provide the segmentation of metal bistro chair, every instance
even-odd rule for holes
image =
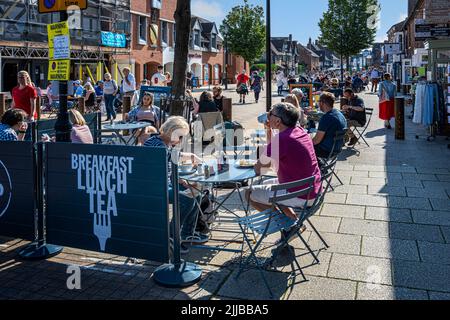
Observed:
[[[341,152],[344,145],[345,136],[347,131],[346,130],[344,131],[340,131],[336,132],[334,139],[332,150],[327,158],[318,158],[319,162],[319,166],[321,167],[322,173],[323,175],[323,168],[327,166],[335,160],[335,164],[336,162],[338,157]],[[335,167],[332,167],[332,173],[335,178],[339,181],[340,185],[344,185],[344,184],[336,173],[335,171]],[[337,147],[338,143],[341,143],[341,150],[338,152],[336,152]],[[334,190],[333,186],[330,185],[331,189]]]
[[[274,197],[270,199],[272,208],[263,212],[250,216],[242,218],[236,220],[240,227],[243,234],[245,243],[247,244],[250,250],[250,255],[243,261],[244,242],[242,245],[240,264],[236,279],[240,276],[246,265],[250,269],[252,260],[260,272],[264,282],[272,298],[273,298],[273,293],[264,274],[264,269],[265,263],[263,263],[257,258],[257,254],[260,250],[264,239],[270,235],[284,231],[288,231],[298,227],[298,223],[285,215],[282,210],[282,206],[279,205],[280,202],[296,198],[302,196],[309,196],[314,187],[315,176],[305,179],[289,183],[277,185],[271,188],[274,193]],[[294,252],[294,261],[302,276],[306,280],[305,276]],[[248,235],[247,230],[249,229],[254,234],[260,237],[253,246],[253,238]],[[289,193],[288,190],[294,188],[302,187],[307,185],[307,187],[299,191]],[[297,229],[297,234],[305,245],[312,252],[305,240]],[[307,216],[307,207],[302,209],[301,216]],[[287,243],[289,239],[285,238],[283,233],[283,242]],[[293,247],[289,248],[293,251]]]
[[[370,146],[364,137],[364,135],[367,130],[369,126],[373,115],[374,109],[372,108],[366,108],[366,114],[368,117],[368,119],[364,127],[359,127],[360,128],[362,128],[362,131],[361,131],[356,127],[352,130],[353,134],[357,137],[357,143],[351,147],[351,149],[356,150],[356,145],[359,144],[360,144],[360,140],[363,140],[366,145],[370,148]]]

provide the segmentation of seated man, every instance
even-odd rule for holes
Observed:
[[[358,140],[351,130],[351,127],[364,127],[366,123],[366,114],[364,102],[359,96],[355,95],[353,89],[347,88],[344,92],[344,96],[346,101],[342,109],[346,118],[347,118],[348,136],[350,139],[349,146],[352,146],[356,144]]]
[[[270,128],[279,130],[279,134],[274,137],[255,167],[256,173],[260,174],[263,168],[269,168],[273,162],[277,168],[277,179],[268,180],[262,186],[254,186],[250,195],[250,190],[247,191],[247,198],[255,209],[262,212],[272,207],[269,199],[275,195],[271,190],[272,185],[282,184],[296,181],[315,176],[314,189],[310,193],[309,198],[306,196],[286,201],[279,203],[287,207],[282,211],[290,218],[297,221],[297,217],[292,208],[301,208],[305,206],[312,206],[316,197],[320,193],[321,183],[321,175],[317,159],[312,142],[307,132],[303,129],[298,127],[297,123],[299,119],[299,110],[291,104],[283,103],[275,105],[269,114],[269,124]],[[307,186],[305,186],[288,191],[293,192],[301,190]]]
[[[320,96],[318,104],[321,111],[326,114],[321,118],[318,131],[313,141],[317,157],[322,158],[328,158],[333,148],[336,132],[343,132],[347,127],[347,122],[343,114],[338,110],[334,109],[334,104],[335,98],[333,94],[325,92]],[[340,152],[342,148],[342,144],[335,146],[334,152],[335,155]]]

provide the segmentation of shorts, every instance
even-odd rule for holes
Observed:
[[[274,197],[275,193],[271,189],[273,185],[279,185],[278,179],[271,179],[264,182],[263,185],[253,186],[251,191],[250,199],[254,202],[256,202],[264,205],[271,206],[270,198]],[[290,199],[277,204],[283,205],[287,207],[294,208],[303,208],[306,203],[309,208],[314,204],[315,200],[310,200],[308,201],[304,199],[298,198]],[[277,192],[277,196],[285,195],[287,191],[281,191]]]

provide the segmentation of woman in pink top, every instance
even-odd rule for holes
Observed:
[[[299,208],[313,205],[315,199],[321,191],[321,174],[313,143],[309,135],[304,129],[297,126],[298,121],[300,116],[299,109],[289,103],[281,103],[274,106],[269,114],[270,127],[279,132],[268,146],[265,153],[258,162],[255,167],[256,173],[261,174],[262,169],[270,167],[273,163],[277,169],[277,179],[268,180],[263,185],[253,187],[251,194],[248,194],[252,206],[257,210],[262,212],[271,208],[270,198],[275,195],[271,190],[272,186],[306,179],[313,176],[315,177],[314,188],[311,192],[308,199],[306,196],[288,200],[280,203],[287,207],[283,212],[289,217],[296,220],[297,216],[291,208]],[[307,187],[307,185],[287,191],[292,192],[299,191]]]
[[[84,118],[80,112],[71,108],[68,112],[69,112],[69,118],[73,125],[71,133],[71,137],[72,143],[87,144],[93,144],[93,138],[89,128],[86,124],[86,122]]]

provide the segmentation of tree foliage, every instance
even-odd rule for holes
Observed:
[[[350,56],[358,54],[364,49],[370,47],[374,43],[377,30],[376,25],[376,18],[379,8],[378,0],[329,0],[328,11],[325,12],[319,23],[321,34],[319,38],[320,43],[348,60]]]
[[[223,22],[220,28],[221,33],[226,37],[228,49],[233,53],[242,57],[248,62],[253,63],[261,57],[265,49],[265,34],[266,36],[264,17],[264,9],[260,6],[249,5],[248,0],[244,0],[244,5],[234,7],[227,16]]]

